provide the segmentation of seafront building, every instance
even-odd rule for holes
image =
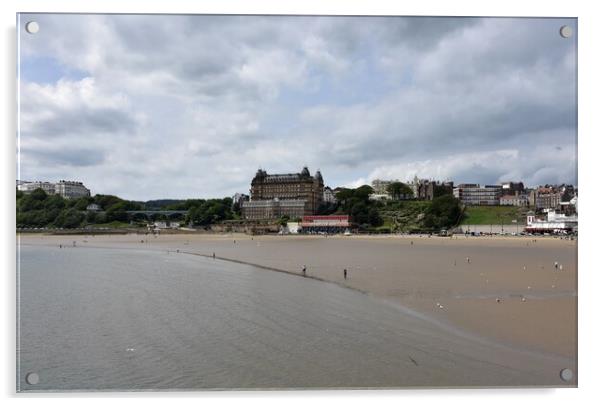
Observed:
[[[458,184],[453,190],[453,195],[465,205],[485,205],[489,206],[494,205],[499,205],[502,188],[502,185],[486,185],[482,186],[479,184]]]
[[[244,220],[263,220],[274,219],[284,216],[291,218],[299,218],[305,215],[314,215],[324,200],[324,184],[322,176],[318,169],[313,177],[305,166],[300,173],[274,174],[268,174],[265,170],[259,169],[251,182],[250,197],[249,201],[242,202],[241,208]]]
[[[517,182],[512,181],[508,182],[502,182],[501,185],[502,190],[502,194],[507,195],[517,195],[522,194],[525,192],[525,188],[523,182]]]
[[[90,196],[90,190],[84,186],[82,182],[61,180],[55,183],[51,182],[38,181],[28,182],[25,181],[17,182],[17,189],[25,193],[30,193],[37,189],[43,189],[47,194],[52,195],[57,194],[64,198],[73,199]]]
[[[546,219],[537,219],[533,213],[529,213],[527,217],[527,225],[525,228],[525,232],[536,233],[559,233],[561,234],[574,233],[578,231],[578,215],[569,215],[558,213],[554,210],[548,210]]]
[[[562,192],[558,188],[551,186],[542,186],[544,187],[539,187],[531,191],[529,198],[531,206],[535,207],[537,209],[552,209],[557,207],[560,203],[562,199]]]
[[[511,206],[524,207],[529,205],[528,195],[524,194],[507,194],[509,195],[504,195],[500,197],[500,206]]]
[[[24,193],[30,193],[37,189],[41,189],[48,194],[52,195],[55,194],[55,183],[38,181],[32,182],[21,182],[16,188]]]
[[[90,190],[84,186],[82,182],[61,180],[55,184],[55,194],[57,194],[64,198],[73,199],[90,196]]]
[[[303,216],[300,226],[302,232],[307,233],[325,232],[326,233],[341,233],[348,230],[351,226],[349,215],[328,215],[326,216]]]
[[[419,200],[432,200],[437,197],[447,194],[453,194],[454,185],[454,181],[446,181],[442,182],[428,179],[419,179],[415,177],[413,183],[412,181],[411,187],[414,193],[414,197]]]
[[[300,218],[306,214],[306,202],[303,200],[281,200],[276,198],[271,200],[265,200],[249,201],[243,202],[241,209],[245,220],[266,220],[277,219],[284,216],[287,216],[292,219]]]

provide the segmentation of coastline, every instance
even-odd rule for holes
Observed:
[[[577,273],[577,241],[552,238],[501,237],[471,237],[381,236],[251,236],[240,234],[165,234],[157,236],[133,234],[123,235],[67,235],[19,234],[20,244],[72,247],[73,241],[80,246],[131,249],[166,250],[212,258],[214,251],[217,259],[247,264],[268,270],[302,276],[301,267],[307,265],[307,277],[345,287],[390,301],[480,336],[507,344],[576,359]],[[553,270],[555,260],[563,265],[562,271]],[[349,277],[344,279],[341,269],[348,269]]]

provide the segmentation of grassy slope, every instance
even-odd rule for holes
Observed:
[[[425,213],[431,203],[427,201],[402,201],[398,202],[388,202],[385,207],[381,208],[379,212],[384,221],[384,225],[378,228],[396,231],[409,231],[423,228],[422,220],[419,219],[419,215]]]
[[[524,222],[528,209],[510,206],[468,206],[465,211],[465,216],[461,224],[468,225],[478,225],[501,224],[511,224],[513,219],[514,220],[518,219],[519,222]]]

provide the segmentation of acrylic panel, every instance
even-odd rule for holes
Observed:
[[[502,18],[478,17],[42,14],[17,14],[18,112],[16,202],[17,261],[17,391],[87,391],[501,387],[575,387],[577,383],[577,253],[578,225],[577,132],[577,18]]]

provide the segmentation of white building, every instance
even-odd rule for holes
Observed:
[[[57,194],[64,198],[70,198],[90,197],[90,190],[85,187],[82,182],[60,180],[58,183],[40,181],[28,182],[23,182],[17,185],[18,190],[22,191],[25,193],[30,193],[39,188],[43,190],[50,195]]]
[[[326,187],[324,188],[323,197],[323,201],[326,203],[336,203],[337,200],[334,192],[330,187]]]
[[[85,187],[82,182],[61,180],[55,184],[55,193],[60,195],[61,197],[71,199],[85,197],[90,197],[90,190]]]
[[[369,196],[369,200],[376,201],[383,201],[392,200],[392,197],[388,194],[378,194],[374,193],[370,195]]]
[[[482,186],[478,184],[460,184],[453,188],[453,195],[463,203],[467,205],[500,205],[500,197],[502,189],[501,185],[486,185]]]
[[[153,223],[152,228],[157,229],[176,229],[180,227],[180,222],[178,221],[171,221],[167,220],[169,221],[157,221]]]
[[[547,214],[547,220],[537,219],[533,214],[527,215],[527,226],[525,227],[525,231],[539,233],[565,233],[578,231],[578,219],[577,215],[572,216],[568,216],[564,214],[560,214],[553,210],[549,210]]]
[[[39,188],[43,190],[48,194],[55,194],[55,184],[50,182],[35,181],[33,182],[26,182],[22,183],[17,186],[18,190],[19,190],[25,193],[30,193]]]
[[[514,195],[505,195],[500,197],[500,205],[505,206],[517,206],[521,207],[528,206],[529,202],[528,196],[524,194],[520,194],[516,195],[512,194]]]
[[[86,208],[87,211],[90,211],[97,212],[102,210],[101,206],[95,203],[90,203]]]

